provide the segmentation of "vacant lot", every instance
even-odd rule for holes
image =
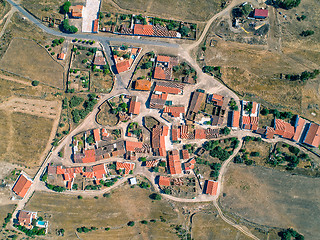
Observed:
[[[111,126],[116,126],[119,120],[116,114],[114,114],[110,113],[111,108],[108,102],[109,101],[105,101],[99,108],[100,109],[97,115],[97,122],[102,125]]]
[[[209,240],[213,239],[226,240],[244,240],[251,239],[243,234],[235,228],[231,226],[222,220],[217,213],[200,213],[195,214],[192,219],[192,236],[194,239]]]
[[[179,0],[175,1],[167,0],[160,0],[156,1],[152,0],[139,0],[135,1],[125,0],[113,0],[120,8],[132,11],[133,12],[139,12],[145,14],[170,18],[181,20],[200,21],[206,21],[216,13],[221,11],[221,1],[213,0],[212,1],[200,0],[195,3],[194,1],[189,1]],[[114,5],[115,4],[110,4],[110,0],[102,0],[102,11],[110,11]]]
[[[51,58],[45,49],[44,49],[34,42],[29,40],[19,39],[13,39],[9,47],[0,62],[1,68],[8,71],[25,76],[34,80],[38,80],[42,83],[48,84],[55,87],[63,88],[63,67]]]
[[[222,206],[225,210],[230,211],[250,221],[260,224],[275,227],[287,228],[292,227],[304,234],[306,239],[318,239],[320,233],[318,225],[320,218],[320,214],[319,201],[320,193],[317,189],[319,184],[318,178],[311,178],[294,175],[288,173],[257,166],[253,167],[232,164],[228,170],[225,179],[224,189],[223,190],[226,195],[221,201]]]
[[[304,83],[284,79],[280,80],[280,74],[301,74],[304,70],[312,71],[320,68],[318,57],[308,58],[313,54],[309,52],[304,52],[304,55],[298,55],[301,53],[291,50],[283,49],[284,54],[280,54],[266,50],[261,47],[238,43],[230,42],[218,41],[215,47],[208,47],[204,55],[203,65],[218,66],[222,66],[222,80],[231,88],[239,93],[245,98],[257,101],[271,108],[277,108],[280,110],[288,110],[302,115],[315,121],[320,121],[320,113],[318,104],[314,104],[320,101],[319,92],[320,85],[319,76]]]
[[[170,224],[177,224],[177,214],[169,203],[164,200],[158,201],[153,201],[148,197],[152,192],[142,189],[137,186],[133,189],[128,186],[125,186],[120,189],[113,192],[108,199],[100,195],[99,199],[89,198],[77,199],[77,196],[69,196],[58,194],[41,193],[37,192],[27,205],[26,208],[31,210],[38,211],[45,219],[50,221],[49,228],[49,236],[56,238],[55,230],[62,228],[65,230],[65,237],[69,239],[76,238],[75,233],[76,228],[84,226],[89,227],[96,227],[99,229],[88,233],[83,233],[79,234],[82,239],[178,239],[170,228]],[[135,221],[135,227],[127,227],[128,221]],[[160,222],[160,215],[166,219],[166,223]],[[144,225],[138,222],[142,220],[147,220],[148,224]],[[156,224],[148,221],[152,219],[157,219]],[[110,231],[106,232],[103,228],[110,227]]]

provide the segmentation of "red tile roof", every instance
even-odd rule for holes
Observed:
[[[182,151],[181,149],[182,159],[185,159],[183,160],[188,159],[190,158],[190,156],[189,151],[187,149],[183,149]]]
[[[143,33],[144,25],[140,24],[135,24],[134,27],[134,32],[133,30],[134,34],[139,35],[143,35]]]
[[[181,138],[180,131],[180,129],[178,128],[172,128],[172,133],[171,138],[172,136],[172,141],[178,141],[178,138]]]
[[[116,68],[118,73],[124,72],[130,69],[130,64],[129,60],[125,60],[123,61],[122,61],[116,64]]]
[[[164,62],[169,62],[170,61],[170,57],[169,56],[159,55],[157,57],[157,61]]]
[[[143,80],[144,79],[140,80],[136,80],[135,85],[135,90],[148,91],[150,91],[151,87],[151,81],[147,80]]]
[[[31,186],[33,182],[30,178],[23,173],[18,177],[18,178],[12,190],[19,196],[23,198],[26,194]]]
[[[100,129],[95,129],[93,130],[94,138],[94,139],[96,143],[100,141],[101,141],[100,134]]]
[[[83,6],[81,5],[75,5],[77,6],[72,6],[69,8],[69,12],[70,12],[72,17],[77,18],[81,18],[82,16]]]
[[[141,102],[131,100],[130,103],[128,111],[130,113],[137,115],[140,113]]]
[[[97,19],[95,19],[93,23],[93,33],[98,33],[99,27],[99,20]]]
[[[158,164],[159,160],[151,160],[144,162],[146,163],[146,167],[149,168],[154,167]]]
[[[314,147],[319,147],[320,143],[320,125],[314,123],[310,123],[308,127],[307,133],[303,142],[310,145]]]
[[[209,180],[207,181],[206,194],[213,195],[213,196],[217,194],[218,184],[218,182],[216,181]]]
[[[169,131],[169,127],[165,125],[164,125],[162,129],[162,135],[164,136],[168,136]]]
[[[168,163],[169,169],[171,174],[181,174],[182,172],[181,165],[180,161],[179,154],[178,150],[173,150],[169,152],[168,159]]]
[[[267,127],[266,134],[265,132],[265,137],[268,139],[270,139],[274,137],[275,132],[274,128],[270,127]]]
[[[154,25],[143,25],[143,30],[142,35],[145,35],[150,36],[154,35],[153,26]]]
[[[58,59],[60,60],[64,60],[65,58],[65,54],[63,53],[59,53],[57,56]]]
[[[104,174],[106,174],[105,166],[104,164],[101,164],[93,166],[93,170],[95,178],[98,180],[102,179]]]
[[[95,162],[95,150],[93,149],[89,150],[85,150],[85,152],[84,150],[85,156],[82,160],[83,163],[86,163]]]
[[[184,164],[184,167],[186,171],[188,171],[194,169],[194,165],[196,162],[194,158]]]
[[[168,177],[160,176],[159,179],[159,186],[170,186],[170,178]]]
[[[295,125],[295,132],[293,138],[294,141],[298,141],[301,135],[302,131],[303,128],[305,124],[305,120],[298,116],[297,117]]]
[[[36,212],[32,212],[28,211],[20,210],[18,214],[18,221],[20,225],[25,226],[28,228],[32,227],[32,220],[37,218],[37,214]]]
[[[64,174],[65,173],[65,169],[62,168],[62,166],[57,166],[56,169],[56,174]]]
[[[128,151],[135,152],[136,150],[136,148],[141,148],[143,147],[143,143],[141,142],[126,141],[125,144],[126,142],[126,151]]]
[[[205,129],[195,129],[194,133],[195,135],[195,139],[206,139],[206,136]]]
[[[232,114],[232,127],[240,128],[239,127],[240,112],[238,111],[233,111]]]
[[[124,162],[116,162],[116,170],[125,169],[125,175],[129,174],[131,170],[133,170],[135,165],[134,163]]]
[[[154,78],[157,79],[166,80],[166,76],[165,71],[163,68],[159,67],[155,67],[154,74]]]
[[[212,94],[211,97],[211,101],[215,103],[215,105],[220,106],[224,105],[223,104],[224,98],[222,95],[215,94]]]
[[[181,90],[177,88],[173,88],[169,87],[156,85],[155,90],[156,91],[162,92],[170,94],[180,94],[182,91]]]
[[[254,17],[260,17],[264,18],[268,17],[268,10],[266,9],[255,9],[254,12]]]
[[[173,117],[179,117],[181,113],[185,113],[185,109],[182,105],[181,107],[177,106],[165,106],[164,111],[164,113],[171,113]]]

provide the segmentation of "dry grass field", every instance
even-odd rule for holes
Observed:
[[[119,120],[117,116],[117,115],[110,113],[111,108],[106,100],[99,108],[100,109],[98,113],[96,118],[98,123],[102,125],[109,126],[113,126],[117,125],[117,124]]]
[[[270,143],[265,142],[263,141],[259,142],[253,141],[244,142],[244,143],[242,148],[246,150],[249,154],[249,159],[251,159],[256,162],[257,165],[263,165],[263,166],[267,165],[266,162],[267,158],[268,160],[270,149],[274,146]],[[259,152],[260,155],[256,157],[250,156],[251,151],[252,152]]]
[[[13,39],[9,47],[0,62],[1,68],[8,71],[27,77],[58,88],[63,88],[63,72],[64,70],[62,66],[52,59],[50,55],[44,49],[34,42],[29,40],[19,39]]]
[[[80,239],[179,239],[170,228],[170,224],[178,224],[177,214],[172,206],[166,200],[157,201],[153,201],[148,197],[152,192],[142,189],[137,186],[133,189],[126,185],[113,192],[109,198],[98,195],[98,199],[86,197],[77,200],[77,196],[70,196],[59,194],[53,194],[36,192],[32,199],[27,203],[26,209],[38,211],[40,215],[50,222],[48,237],[55,238],[57,237],[55,233],[56,229],[64,228],[65,232],[65,238],[72,239],[76,238],[75,232],[76,228],[84,226],[89,227],[96,227],[99,229],[88,233],[79,233]],[[135,221],[134,227],[127,226],[128,221]],[[148,220],[148,224],[145,225],[138,222],[142,220]],[[166,219],[166,223],[160,222],[160,215]],[[110,231],[104,231],[105,227],[110,227]],[[156,219],[156,223],[149,222],[152,219]]]
[[[159,17],[163,17],[171,19],[183,20],[196,21],[206,21],[210,18],[216,13],[222,10],[221,5],[221,1],[214,0],[208,1],[204,0],[200,0],[196,2],[189,0],[188,1],[182,0],[170,1],[172,0],[139,0],[135,1],[125,0],[108,0],[102,0],[102,11],[110,11],[118,6],[122,9],[129,10],[136,13],[138,12],[143,14],[152,15]]]
[[[292,227],[304,235],[306,239],[318,239],[320,234],[318,224],[320,220],[319,216],[319,202],[318,179],[300,176],[285,172],[282,172],[258,166],[252,166],[250,167],[242,165],[231,164],[225,177],[224,192],[226,196],[220,199],[223,208],[249,221],[268,226],[285,228]]]

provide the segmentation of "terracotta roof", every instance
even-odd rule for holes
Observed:
[[[187,118],[189,120],[194,120],[190,117],[192,117],[192,113],[198,113],[199,109],[200,111],[201,103],[203,102],[205,95],[205,93],[196,91],[196,92],[193,93],[190,103],[188,111]]]
[[[218,182],[216,181],[209,180],[207,181],[206,194],[213,195],[213,196],[217,194],[218,184]]]
[[[135,165],[134,163],[124,162],[116,162],[116,170],[125,169],[125,175],[129,174],[131,170],[133,170]]]
[[[142,35],[152,36],[154,33],[153,29],[153,25],[143,25],[143,30]]]
[[[122,61],[116,64],[117,72],[119,73],[124,72],[130,69],[130,64],[128,60],[124,60],[126,61]]]
[[[180,94],[182,92],[183,86],[182,84],[182,89],[178,87],[176,87],[173,85],[168,83],[166,84],[160,82],[156,82],[156,85],[154,90],[157,91],[166,93],[171,94]]]
[[[182,159],[185,159],[183,160],[188,159],[190,158],[190,156],[189,151],[187,149],[183,149],[182,151],[181,149]]]
[[[57,166],[56,169],[56,174],[64,174],[65,173],[65,169],[62,168],[62,166]]]
[[[131,98],[130,102],[128,112],[133,114],[137,115],[141,112],[140,111],[141,102],[135,101],[134,102]]]
[[[141,80],[136,80],[135,85],[135,89],[138,90],[146,91],[150,91],[151,87],[151,81],[147,80],[143,80],[143,79]]]
[[[168,177],[160,176],[159,179],[159,186],[170,186],[170,178]]]
[[[212,94],[211,96],[210,94],[210,99],[213,103],[214,101],[214,104],[218,106],[222,106],[223,105],[224,97],[224,96],[216,94]]]
[[[258,134],[264,135],[266,133],[266,129],[264,128],[258,128],[256,131],[257,135]]]
[[[186,171],[188,171],[194,169],[194,165],[196,162],[194,158],[184,164],[184,167]]]
[[[240,112],[238,111],[232,111],[232,127],[240,128],[239,127]]]
[[[84,152],[85,156],[82,160],[83,163],[95,162],[95,150],[93,149],[89,150],[85,150]]]
[[[135,24],[134,27],[134,32],[132,32],[136,35],[143,35],[143,33],[144,25],[140,24]]]
[[[59,53],[57,56],[58,59],[60,60],[64,60],[65,58],[65,54],[63,53]]]
[[[170,114],[174,117],[180,117],[181,112],[182,113],[185,113],[185,109],[182,105],[181,107],[177,106],[165,106],[164,111],[164,113],[172,113]]]
[[[271,127],[267,127],[265,135],[266,138],[269,139],[273,138],[275,133],[275,129]]]
[[[250,122],[250,116],[243,116],[242,119],[242,124],[250,124],[251,120]]]
[[[144,162],[146,163],[146,167],[149,168],[154,167],[158,164],[159,160],[151,160]]]
[[[268,10],[266,9],[255,9],[254,12],[254,17],[260,17],[264,18],[268,17]]]
[[[70,12],[72,17],[77,18],[81,18],[82,16],[83,6],[81,5],[78,5],[74,6],[70,6],[69,11]]]
[[[143,143],[141,142],[126,141],[125,144],[126,142],[126,151],[128,151],[135,152],[136,150],[136,148],[141,148],[143,147]]]
[[[95,178],[98,180],[102,179],[104,174],[106,174],[105,164],[104,166],[104,164],[101,164],[93,166],[93,170]]]
[[[100,141],[101,141],[100,134],[100,129],[95,129],[93,130],[94,138],[94,139],[96,143]]]
[[[93,23],[93,33],[98,33],[99,27],[99,20],[97,19],[95,19]]]
[[[314,147],[319,147],[320,143],[320,125],[313,123],[309,123],[307,127],[308,128],[307,131],[306,135],[303,141],[303,143],[305,143]]]
[[[255,102],[252,102],[252,109],[251,113],[254,114],[256,113],[258,106],[259,105]]]
[[[173,150],[169,152],[168,159],[168,163],[169,169],[171,174],[181,174],[182,172],[181,165],[180,161],[179,154],[178,150]]]
[[[31,223],[32,225],[32,220],[37,218],[37,214],[36,212],[32,212],[23,210],[20,210],[18,214],[18,221],[20,225],[28,227],[32,226]]]
[[[23,198],[26,194],[31,186],[33,182],[28,176],[23,173],[18,177],[18,178],[12,190],[19,196]]]
[[[206,136],[205,129],[195,129],[194,134],[195,132],[195,139],[206,139]]]
[[[154,78],[157,79],[166,80],[166,76],[165,71],[163,68],[159,67],[155,67],[154,72]]]
[[[170,58],[169,56],[159,55],[157,57],[157,61],[164,62],[168,62],[169,64]]]
[[[66,187],[68,189],[72,189],[72,181],[68,181]]]
[[[181,138],[180,131],[180,129],[178,128],[172,128],[172,134],[171,132],[172,141],[178,141],[179,138]]]
[[[301,135],[302,131],[303,128],[305,124],[305,120],[298,116],[296,116],[295,126],[293,127],[295,127],[295,131],[294,135],[292,139],[295,141],[298,141]]]
[[[162,127],[162,135],[164,136],[168,136],[169,131],[169,127],[165,125]]]

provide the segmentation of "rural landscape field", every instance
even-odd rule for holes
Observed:
[[[319,27],[320,5],[319,0],[278,0],[268,1],[220,0],[200,1],[182,0],[69,0],[0,0],[0,239],[102,239],[261,240],[320,240],[319,221],[320,133],[320,31]]]

